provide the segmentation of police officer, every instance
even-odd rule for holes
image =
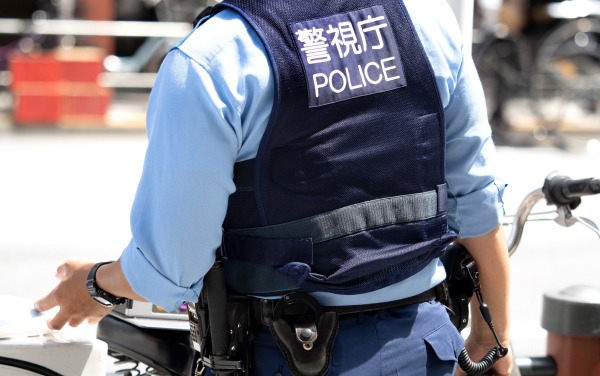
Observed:
[[[381,2],[272,2],[268,4],[239,1],[219,9],[169,52],[163,64],[150,98],[147,121],[149,143],[142,175],[131,214],[132,239],[117,262],[103,264],[71,259],[57,269],[61,284],[35,305],[41,311],[60,305],[60,313],[47,323],[52,329],[98,321],[112,309],[91,299],[85,285],[89,275],[110,304],[120,297],[152,302],[168,310],[198,299],[203,277],[210,268],[223,239],[239,273],[228,281],[247,293],[277,299],[286,291],[276,279],[283,274],[327,307],[383,304],[408,299],[433,289],[446,278],[438,256],[453,237],[446,229],[446,221],[478,263],[483,291],[501,341],[508,346],[508,256],[502,227],[504,183],[496,178],[493,164],[495,155],[481,86],[471,58],[463,49],[460,32],[449,6],[443,1],[427,2],[390,0]],[[463,342],[440,302],[433,300],[341,316],[329,373],[333,375],[451,375]],[[322,218],[327,215],[336,236],[294,240],[281,253],[267,252],[266,269],[237,230]],[[289,374],[285,361],[267,328],[254,340],[254,375]],[[496,344],[484,321],[473,314],[472,332],[465,345],[473,359],[479,359]],[[250,188],[234,184],[234,164],[254,159],[254,182]],[[497,375],[510,375],[510,354],[493,367]],[[275,234],[259,241],[261,245],[282,244]],[[286,265],[274,274],[270,264]],[[293,248],[296,259],[285,259]],[[244,273],[252,274],[250,278],[238,278]],[[254,269],[243,268],[247,260]],[[344,219],[334,216],[342,210]]]

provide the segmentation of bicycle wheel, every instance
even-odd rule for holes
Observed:
[[[540,133],[546,132],[553,137],[557,146],[565,148],[579,148],[586,142],[600,132],[600,21],[595,18],[581,18],[564,23],[551,32],[541,44],[533,65],[530,88],[536,114],[539,120]]]
[[[4,375],[13,376],[60,376],[60,374],[47,368],[40,365],[17,359],[8,358],[0,357],[0,374]]]

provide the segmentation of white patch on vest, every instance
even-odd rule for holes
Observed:
[[[289,25],[290,29],[295,37],[299,55],[304,66],[309,90],[309,106],[314,107],[362,96],[373,94],[406,86],[406,82],[395,39],[383,7],[379,5],[360,10],[313,20],[305,21]]]

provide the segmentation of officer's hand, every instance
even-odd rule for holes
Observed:
[[[479,362],[492,348],[497,346],[497,342],[485,343],[479,343],[470,335],[465,342],[465,347],[472,361]],[[512,368],[512,358],[513,354],[507,342],[502,345],[509,347],[509,351],[507,355],[499,360],[487,373],[491,375],[502,376],[510,376]],[[454,375],[457,376],[466,376],[466,373],[458,365]]]
[[[68,322],[70,326],[75,327],[79,325],[86,319],[92,324],[97,323],[112,310],[112,307],[105,307],[93,300],[90,296],[86,287],[87,277],[95,261],[80,259],[71,259],[58,267],[56,277],[62,281],[48,295],[34,303],[35,309],[39,311],[46,311],[60,305],[59,313],[52,319],[47,322],[49,328],[55,330],[59,330]]]

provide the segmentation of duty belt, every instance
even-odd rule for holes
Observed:
[[[250,372],[252,357],[253,326],[267,325],[283,355],[293,376],[324,376],[328,371],[331,360],[332,349],[339,325],[339,316],[402,307],[434,300],[448,306],[449,296],[446,283],[444,282],[420,294],[403,299],[375,304],[340,306],[321,306],[314,297],[302,292],[292,292],[285,295],[280,299],[263,299],[231,294],[226,297],[223,268],[221,262],[217,262],[205,277],[204,286],[198,303],[188,303],[188,312],[190,323],[190,333],[195,349],[200,353],[197,364],[197,374],[203,374],[199,367],[208,367],[220,374],[248,376]]]
[[[322,306],[324,312],[334,312],[340,315],[352,314],[394,308],[401,308],[409,305],[436,300],[447,306],[448,296],[448,291],[446,282],[445,281],[432,288],[417,295],[402,299],[393,301],[362,305],[338,306]],[[275,307],[279,303],[280,299],[255,299],[250,305],[251,315],[253,324],[260,323],[268,327],[273,320]],[[285,307],[284,312],[285,316],[299,316],[306,313],[306,306],[297,304],[292,304]]]

